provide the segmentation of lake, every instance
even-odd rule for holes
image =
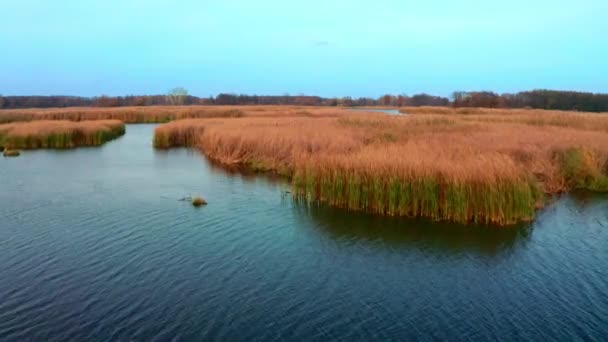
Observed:
[[[465,226],[398,218],[388,218],[296,203],[284,191],[290,187],[279,179],[225,171],[190,149],[155,151],[151,145],[154,125],[128,125],[126,135],[99,148],[84,148],[66,151],[26,151],[17,159],[0,158],[0,341],[44,340],[49,341],[179,341],[202,340],[208,341],[449,340],[604,340],[608,334],[608,197],[586,195],[565,197],[546,207],[534,223],[508,228]],[[179,199],[192,195],[203,195],[210,205],[198,209]]]

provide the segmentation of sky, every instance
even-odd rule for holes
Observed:
[[[177,86],[185,87],[193,95],[204,97],[224,92],[268,95],[377,96],[387,93],[409,95],[423,92],[446,96],[456,90],[489,90],[501,93],[543,88],[549,89],[608,92],[608,0],[512,0],[508,1],[446,0],[405,1],[389,0],[360,1],[302,0],[172,0],[0,0],[0,95],[74,95],[83,96],[143,94],[162,94]]]

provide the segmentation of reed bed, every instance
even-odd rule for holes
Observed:
[[[66,108],[34,109],[0,110],[0,124],[13,122],[43,120],[60,120],[77,121],[100,120],[118,120],[128,123],[164,123],[175,120],[194,118],[221,118],[254,116],[259,117],[270,117],[293,116],[299,117],[340,116],[349,112],[344,108],[321,107],[277,106],[148,106],[146,107],[127,107],[105,108],[78,107]]]
[[[447,115],[499,115],[503,116],[516,115],[544,115],[552,113],[554,114],[567,113],[576,113],[578,112],[555,110],[532,109],[526,108],[492,108],[470,107],[449,107],[427,106],[412,107],[408,106],[399,108],[400,113],[415,114],[424,114]]]
[[[0,125],[0,146],[7,149],[37,149],[41,148],[60,149],[66,149],[81,146],[99,146],[110,140],[117,138],[125,133],[125,126],[123,122],[115,120],[98,120],[96,121],[82,121],[78,122],[68,121],[45,121],[19,122]]]
[[[487,119],[483,116],[463,116],[446,114],[397,116],[352,113],[341,117],[291,117],[183,120],[159,126],[155,133],[155,146],[165,148],[180,146],[195,146],[212,159],[228,165],[240,164],[256,170],[279,173],[291,179],[296,198],[307,202],[322,203],[351,210],[358,210],[387,215],[417,216],[460,222],[477,222],[504,225],[532,219],[537,209],[542,207],[548,195],[578,189],[608,192],[608,133],[603,129],[608,123],[608,117],[589,114],[550,113],[541,126],[536,120],[537,113],[521,114],[513,120]]]
[[[403,113],[411,114],[415,116],[420,114],[425,115],[445,117],[446,116],[459,116],[460,120],[475,122],[504,123],[518,123],[539,126],[553,126],[582,129],[587,130],[595,130],[608,132],[608,120],[606,120],[608,113],[591,113],[567,111],[560,111],[532,109],[503,109],[481,108],[460,108],[438,107],[406,107],[399,110]]]

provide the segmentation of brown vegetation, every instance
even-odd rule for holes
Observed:
[[[0,110],[0,123],[23,121],[46,120],[62,120],[77,121],[100,120],[118,120],[128,123],[152,123],[167,122],[173,120],[187,118],[228,117],[235,117],[242,116],[242,112],[237,109],[229,108],[218,108],[199,106],[152,106],[148,107],[134,107],[100,108],[74,107],[66,108],[34,109]]]
[[[87,108],[82,107],[39,109],[0,110],[0,123],[41,120],[65,120],[74,121],[97,120],[118,120],[128,123],[163,123],[175,120],[191,118],[217,118],[255,116],[335,116],[344,114],[348,109],[329,107],[272,106],[271,106],[152,106],[148,107]]]
[[[413,115],[458,115],[460,120],[476,122],[486,122],[519,123],[538,126],[550,126],[567,127],[588,130],[595,130],[608,132],[608,113],[584,113],[568,111],[555,111],[532,109],[502,109],[480,108],[459,108],[437,107],[407,107],[400,109],[400,113],[405,113]]]
[[[419,114],[464,115],[527,115],[525,116],[539,115],[544,116],[548,114],[576,114],[581,112],[554,110],[533,109],[513,108],[514,109],[506,108],[491,108],[469,107],[460,107],[460,108],[436,106],[422,106],[416,107],[407,106],[398,108],[401,113],[412,114]],[[589,114],[583,112],[581,114]]]
[[[461,222],[471,221],[504,224],[530,219],[545,200],[544,193],[551,194],[576,189],[608,191],[608,116],[554,112],[520,111],[506,115],[497,114],[459,115],[442,114],[395,116],[351,113],[337,117],[290,117],[184,120],[158,126],[155,135],[155,146],[165,148],[175,146],[196,146],[210,158],[225,164],[243,164],[253,169],[280,173],[291,178],[297,198],[344,208],[391,215],[422,216]]]
[[[0,125],[0,145],[8,149],[18,148],[23,149],[52,148],[60,149],[71,148],[79,146],[98,146],[125,133],[125,128],[124,123],[116,120],[99,120],[97,121],[83,121],[79,122],[67,121],[47,121],[19,122]]]

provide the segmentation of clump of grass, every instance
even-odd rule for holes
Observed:
[[[199,196],[192,198],[192,205],[195,207],[200,207],[206,205],[207,205],[206,199],[205,201],[202,197],[197,197]]]
[[[99,146],[110,140],[117,138],[125,133],[125,124],[116,120],[100,120],[98,121],[83,121],[79,122],[63,121],[46,121],[20,122],[0,125],[0,144],[9,149],[36,149],[40,148],[63,149],[72,148],[80,146]]]
[[[294,179],[295,195],[301,199],[322,203],[341,208],[393,216],[425,217],[440,220],[483,223],[508,224],[530,220],[534,217],[535,205],[543,197],[533,182],[506,182],[495,184],[462,184],[446,182],[433,178],[407,179],[363,176],[357,173],[347,174],[338,171],[333,175],[325,175],[321,172],[312,174],[297,173]]]
[[[16,157],[20,156],[20,151],[18,150],[4,149],[3,154],[4,157]]]
[[[602,160],[592,151],[584,147],[573,147],[558,152],[557,157],[560,164],[560,170],[568,186],[573,189],[588,190],[601,192],[608,191],[608,174],[605,169],[608,162]]]

